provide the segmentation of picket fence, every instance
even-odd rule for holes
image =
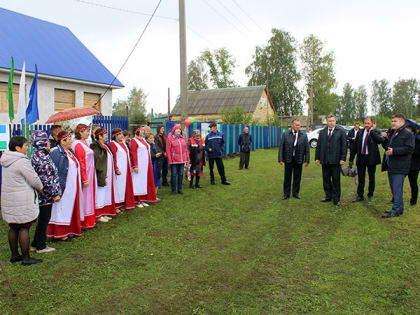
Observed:
[[[282,132],[282,128],[271,126],[246,126],[249,128],[249,132],[252,137],[252,150],[273,148],[274,147],[278,147]],[[225,141],[225,155],[237,154],[240,150],[238,143],[238,138],[246,125],[234,124],[219,124],[218,129],[224,133]],[[188,137],[192,137],[194,130],[199,129],[204,135],[209,130],[204,130],[209,125],[201,122],[193,122],[188,129]],[[166,121],[166,132],[167,134],[172,130],[173,126],[180,122],[174,121]]]

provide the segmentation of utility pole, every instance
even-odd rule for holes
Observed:
[[[187,109],[188,100],[187,89],[187,68],[186,45],[186,32],[185,9],[185,0],[179,0],[179,25],[180,47],[180,97],[181,113],[181,117],[184,134],[187,137],[187,129],[184,124],[184,120],[186,119],[188,114]]]
[[[170,115],[170,89],[168,86],[168,121],[171,120]]]

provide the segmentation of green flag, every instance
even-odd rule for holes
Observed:
[[[14,61],[12,56],[11,59],[11,68],[8,83],[8,91],[7,96],[9,107],[9,115],[11,124],[14,119],[14,113],[13,94],[13,88],[14,68]]]

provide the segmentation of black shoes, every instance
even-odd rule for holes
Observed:
[[[231,185],[231,183],[227,181],[225,181],[221,183],[223,184],[221,185]]]
[[[360,197],[361,196],[357,196],[353,201],[352,199],[352,203],[359,202],[363,201],[365,199]]]
[[[215,185],[216,183],[213,179],[211,182],[212,185]]]
[[[300,199],[302,198],[298,195],[296,194],[292,196],[296,199]]]
[[[31,258],[27,260],[22,260],[22,265],[26,266],[34,264],[40,263],[44,260],[41,259]]]
[[[286,195],[284,195],[282,199],[282,200],[286,200],[290,198],[290,196]]]
[[[183,192],[182,191],[178,191],[178,194],[183,194]]]
[[[397,217],[401,215],[401,213],[397,213],[390,211],[386,211],[382,216],[382,218],[388,218]]]
[[[368,202],[372,202],[373,200],[373,196],[368,196]]]
[[[330,202],[333,200],[329,198],[324,198],[319,201],[321,202]]]
[[[10,262],[13,263],[15,263],[23,260],[23,257],[19,255],[20,256],[10,258]]]
[[[335,201],[332,203],[336,206],[340,206],[341,204],[341,202],[339,201]]]
[[[201,185],[197,184],[196,183],[195,188],[203,188]]]

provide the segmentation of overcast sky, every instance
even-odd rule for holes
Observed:
[[[392,82],[402,78],[420,78],[420,42],[418,38],[420,27],[420,0],[414,0],[297,0],[293,1],[275,0],[186,0],[187,14],[187,62],[197,57],[205,48],[215,49],[225,47],[238,61],[234,81],[245,87],[248,81],[243,69],[250,64],[256,46],[265,45],[270,37],[270,28],[277,28],[289,31],[299,42],[312,33],[325,42],[326,49],[334,52],[336,77],[338,81],[337,91],[340,95],[344,83],[349,82],[355,87],[363,84],[368,86],[372,80],[385,78]],[[76,0],[0,0],[0,7],[66,26],[80,39],[113,74],[117,73],[148,20],[147,16],[95,6]],[[165,112],[167,108],[167,88],[171,87],[171,98],[172,108],[179,91],[179,69],[178,0],[163,0],[155,18],[149,27],[135,52],[118,78],[125,85],[124,89],[114,92],[114,101],[125,98],[132,87],[141,87],[148,95],[147,109],[153,108],[155,112]],[[135,12],[152,13],[159,0],[86,0],[86,2],[97,3]],[[244,10],[239,9],[235,2]]]

